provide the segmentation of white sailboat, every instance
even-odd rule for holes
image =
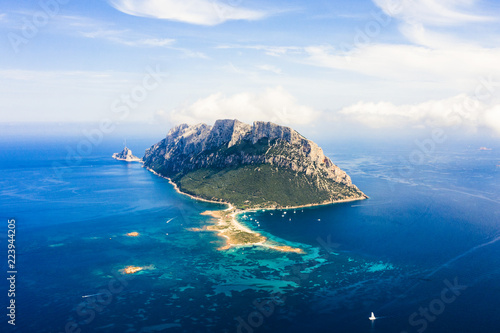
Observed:
[[[371,312],[371,317],[370,315],[369,320],[373,321],[377,319],[374,314],[375,313]]]

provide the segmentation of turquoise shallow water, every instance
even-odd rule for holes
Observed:
[[[78,141],[68,138],[42,141],[1,142],[0,210],[2,219],[15,218],[17,226],[17,324],[14,329],[2,322],[2,331],[23,332],[61,332],[79,329],[84,332],[420,332],[497,332],[496,314],[500,308],[498,280],[499,276],[500,227],[498,150],[485,151],[459,146],[436,152],[426,162],[405,173],[398,169],[400,157],[408,156],[413,147],[368,147],[324,146],[328,155],[352,177],[354,182],[369,196],[369,200],[296,210],[256,212],[240,218],[243,223],[277,241],[305,249],[306,255],[276,252],[257,247],[216,251],[223,241],[211,232],[195,232],[188,230],[211,222],[199,213],[224,206],[194,201],[175,192],[169,183],[135,164],[112,160],[109,156],[118,149],[116,141],[102,144],[78,163],[66,160],[65,146],[77,146]],[[148,266],[147,270],[125,276],[118,271],[129,265]],[[443,302],[441,292],[453,285],[445,295],[454,301]],[[381,318],[373,323],[367,319],[371,311]],[[147,143],[137,143],[134,154],[147,147]],[[135,238],[125,235],[133,230],[141,235]],[[421,314],[428,307],[434,312]],[[0,287],[8,290],[4,280]],[[2,260],[2,271],[8,270]]]

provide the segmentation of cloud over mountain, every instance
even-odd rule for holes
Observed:
[[[198,123],[202,122],[211,123],[218,119],[225,118],[238,119],[245,122],[252,122],[255,120],[262,120],[274,122],[285,125],[306,124],[314,122],[319,117],[320,112],[308,106],[302,105],[287,91],[281,87],[269,88],[264,91],[259,93],[247,92],[240,93],[228,96],[221,93],[214,93],[207,97],[198,100],[192,104],[186,107],[176,109],[167,114],[158,114],[172,123]]]
[[[398,105],[388,102],[360,102],[342,109],[339,113],[340,118],[347,119],[374,128],[403,128],[410,127],[414,128],[433,127],[454,127],[472,132],[476,132],[482,129],[487,129],[500,135],[500,104],[488,104],[464,94],[447,99],[433,100],[418,104],[410,104]]]

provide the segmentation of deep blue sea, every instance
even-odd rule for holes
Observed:
[[[255,212],[240,220],[250,227],[279,242],[304,248],[306,254],[283,253],[257,247],[235,248],[225,251],[217,251],[224,241],[212,232],[194,232],[189,229],[213,223],[210,217],[200,215],[202,211],[219,209],[225,206],[195,201],[177,193],[167,181],[150,173],[138,164],[113,160],[110,155],[123,149],[121,140],[108,140],[85,151],[80,138],[67,137],[25,138],[11,137],[0,140],[0,198],[1,284],[1,332],[298,332],[421,333],[500,332],[500,145],[487,147],[493,150],[479,150],[481,143],[448,142],[424,153],[414,142],[356,143],[320,142],[326,154],[352,177],[354,183],[369,196],[369,200],[296,210]],[[16,327],[8,325],[7,220],[16,219]],[[133,140],[128,145],[138,157],[155,141]],[[132,275],[123,275],[120,270],[130,265],[148,268]],[[372,311],[378,319],[372,322],[368,318]],[[139,237],[126,236],[131,232],[139,232]]]

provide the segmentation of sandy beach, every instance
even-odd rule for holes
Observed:
[[[194,200],[228,205],[228,209],[213,211],[206,211],[200,214],[216,218],[218,222],[214,225],[210,225],[203,228],[193,228],[189,230],[198,232],[205,231],[217,232],[217,235],[225,239],[227,243],[223,246],[218,248],[218,250],[226,250],[233,247],[252,246],[260,246],[274,250],[284,252],[305,253],[303,249],[281,244],[270,240],[266,237],[257,232],[250,229],[238,222],[237,215],[244,214],[251,212],[273,210],[287,210],[328,205],[338,203],[355,201],[367,199],[369,197],[356,198],[325,202],[317,204],[313,204],[276,208],[273,207],[255,208],[244,210],[239,210],[230,203],[226,202],[209,200],[186,193],[182,192],[174,182],[169,178],[161,175],[151,169],[146,167],[152,173],[169,181],[177,192],[187,196]]]
[[[203,215],[207,215],[217,219],[217,224],[215,225],[207,226],[205,230],[210,231],[217,232],[218,236],[225,238],[227,244],[217,249],[222,250],[226,250],[232,247],[251,246],[260,246],[279,251],[286,252],[305,253],[301,248],[295,248],[270,241],[268,238],[240,224],[237,219],[237,215],[246,213],[246,210],[237,210],[231,205],[228,209],[220,211],[206,211],[201,214]],[[194,230],[198,232],[203,230]]]

